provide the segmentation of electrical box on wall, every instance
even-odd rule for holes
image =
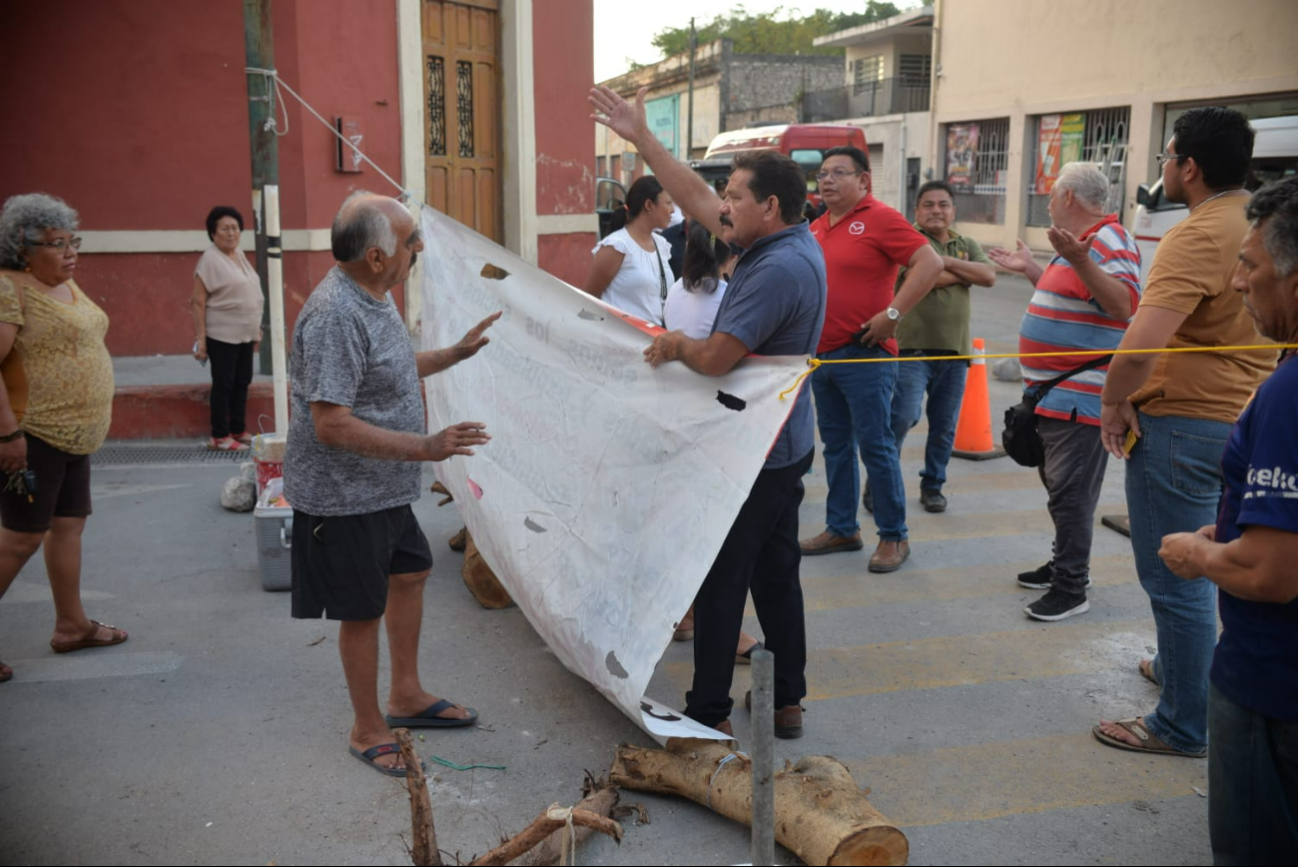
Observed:
[[[335,116],[334,121],[335,128],[344,139],[363,151],[364,134],[361,119],[356,116]],[[335,139],[336,145],[336,170],[345,173],[360,173],[363,165],[360,154],[341,140]]]

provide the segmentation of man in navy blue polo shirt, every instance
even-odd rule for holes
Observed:
[[[1298,364],[1291,349],[1242,413],[1230,434],[1221,464],[1224,486],[1218,521],[1195,532],[1165,535],[1159,555],[1175,574],[1187,580],[1205,576],[1219,587],[1219,608],[1223,629],[1212,661],[1208,707],[1209,755],[1209,826],[1215,864],[1290,864],[1298,854],[1298,568],[1298,374]],[[1288,344],[1298,343],[1298,177],[1257,191],[1246,210],[1252,226],[1244,240],[1233,282],[1261,335]]]
[[[684,212],[732,245],[743,248],[709,338],[696,341],[677,331],[658,336],[644,354],[651,366],[678,360],[700,374],[718,376],[731,371],[746,355],[811,355],[819,341],[827,292],[824,259],[802,216],[806,190],[804,172],[790,159],[772,151],[737,157],[720,207],[710,187],[664,148],[646,128],[643,87],[632,106],[610,89],[599,87],[590,94],[595,119],[631,143]],[[798,510],[804,491],[802,477],[810,467],[815,447],[810,395],[802,390],[695,600],[695,674],[684,714],[729,735],[734,652],[739,638],[746,595],[751,590],[767,647],[775,655],[775,735],[790,738],[802,736],[801,700],[805,695],[805,623],[799,573]]]

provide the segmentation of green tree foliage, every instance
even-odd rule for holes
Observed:
[[[787,15],[781,6],[772,12],[751,14],[740,4],[727,15],[717,15],[709,22],[696,26],[698,44],[706,44],[724,36],[734,41],[736,54],[843,55],[844,48],[815,47],[812,42],[817,38],[838,31],[882,20],[902,12],[894,3],[865,0],[864,11],[857,13],[839,13],[824,9],[817,9],[809,15],[800,18],[794,10]],[[689,26],[681,28],[665,28],[654,37],[653,43],[666,57],[689,51]]]

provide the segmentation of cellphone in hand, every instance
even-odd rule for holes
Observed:
[[[192,353],[196,354],[198,350],[198,343],[197,341],[193,344]],[[200,365],[205,366],[207,362],[207,358],[202,358],[204,359],[200,359]]]

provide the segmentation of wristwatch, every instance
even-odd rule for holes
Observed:
[[[903,314],[895,308],[890,306],[886,310],[886,314],[889,319],[895,322],[898,322],[904,318]]]

